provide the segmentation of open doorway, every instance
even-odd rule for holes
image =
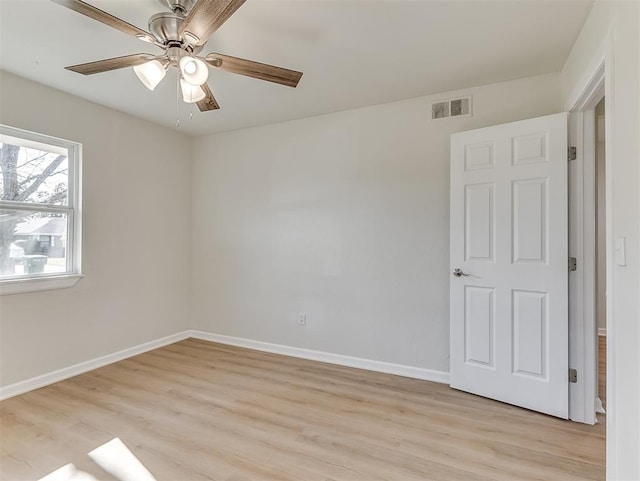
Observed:
[[[595,107],[595,144],[596,216],[596,321],[598,334],[597,357],[598,361],[598,371],[596,411],[604,414],[606,406],[606,286],[606,254],[607,250],[606,239],[606,146],[605,99],[603,97]]]
[[[571,149],[569,153],[569,238],[570,273],[569,280],[569,349],[570,367],[573,371],[569,391],[570,419],[588,424],[604,423],[604,418],[598,419],[596,414],[603,411],[599,389],[599,382],[606,383],[605,372],[599,373],[600,368],[605,369],[606,356],[599,356],[600,341],[598,321],[606,323],[606,300],[605,295],[608,276],[607,269],[608,265],[604,258],[608,256],[607,245],[610,245],[610,220],[606,214],[609,207],[606,198],[610,193],[605,187],[608,180],[604,173],[606,162],[601,154],[601,169],[597,169],[598,148],[605,149],[605,139],[612,132],[605,132],[605,68],[604,60],[571,109],[570,114],[569,136]],[[598,206],[602,209],[598,216]]]
[[[606,146],[605,99],[603,98],[595,107],[595,138],[596,210],[596,323],[598,331],[598,347],[597,351],[598,361],[598,388],[596,404],[596,411],[605,414],[607,391],[607,276],[607,261],[606,184]]]

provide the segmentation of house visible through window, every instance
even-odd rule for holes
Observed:
[[[0,283],[80,274],[80,239],[79,192],[80,144],[0,125]]]

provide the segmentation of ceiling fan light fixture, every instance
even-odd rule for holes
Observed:
[[[206,97],[204,90],[199,86],[188,83],[185,79],[181,78],[180,83],[184,103],[194,103],[198,102],[202,100]]]
[[[138,78],[149,90],[153,91],[166,75],[166,67],[159,61],[154,59],[148,62],[133,67],[134,72]]]
[[[141,53],[116,57],[65,67],[68,70],[85,75],[90,75],[132,67],[137,77],[146,88],[153,91],[166,75],[169,67],[176,68],[179,81],[177,87],[181,92],[176,92],[178,102],[181,93],[185,102],[196,103],[201,112],[216,110],[220,107],[207,83],[210,67],[219,68],[228,72],[295,88],[303,74],[300,72],[254,61],[211,52],[206,58],[198,56],[210,37],[244,4],[246,0],[156,0],[168,7],[169,12],[164,11],[151,16],[148,22],[148,32],[82,0],[51,0],[66,8],[140,40],[158,47],[165,52],[160,55]]]
[[[207,65],[201,60],[197,58],[189,56],[185,56],[180,59],[179,64],[183,79],[188,83],[194,86],[200,86],[206,82],[209,74]]]

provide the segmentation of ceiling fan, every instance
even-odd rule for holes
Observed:
[[[211,35],[242,6],[245,0],[158,0],[171,11],[158,13],[150,17],[148,25],[150,33],[81,0],[51,0],[54,2],[146,42],[162,48],[165,52],[160,55],[141,53],[64,67],[69,70],[85,75],[89,75],[122,68],[132,67],[139,80],[150,90],[154,90],[166,74],[169,67],[178,68],[183,101],[197,104],[200,111],[216,110],[220,108],[207,83],[209,66],[230,72],[276,83],[295,88],[303,74],[296,71],[217,53],[210,53],[203,57],[198,56]]]

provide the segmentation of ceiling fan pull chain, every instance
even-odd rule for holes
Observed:
[[[180,75],[178,74],[176,78],[177,78],[176,87],[176,127],[180,127],[179,112],[179,107],[180,87]]]

